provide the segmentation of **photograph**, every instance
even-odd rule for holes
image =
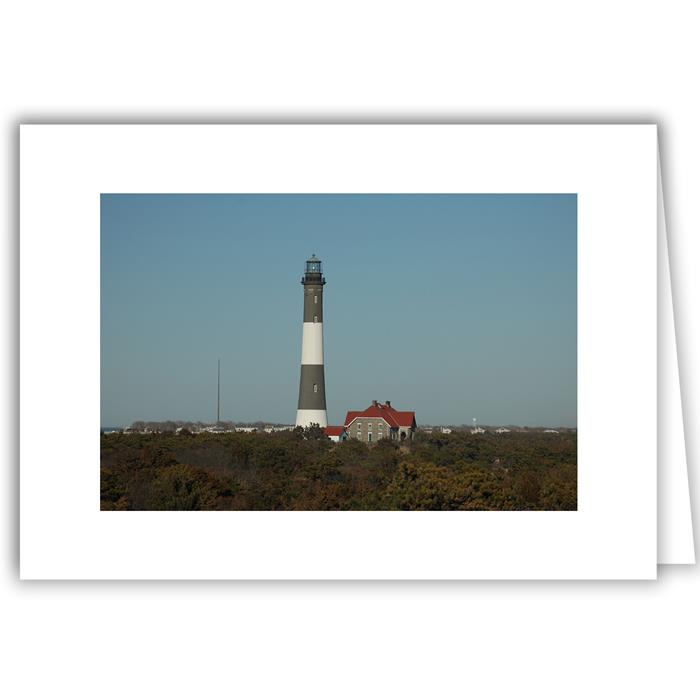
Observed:
[[[406,194],[246,193],[103,193],[100,198],[100,510],[105,511],[577,511],[577,197],[575,193]]]

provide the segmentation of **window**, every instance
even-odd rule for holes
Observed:
[[[313,385],[313,391],[314,393],[318,393],[318,386],[315,382]]]
[[[368,430],[372,430],[372,424],[371,421],[368,425]]]
[[[314,304],[317,304],[318,303],[318,299],[317,295],[314,295]]]
[[[360,422],[358,422],[357,425],[357,430],[360,431],[362,427],[362,423]]]
[[[318,316],[316,315],[314,315],[313,320],[314,323],[317,323],[318,321]]]
[[[372,433],[368,433],[368,442],[371,442],[372,440]]]

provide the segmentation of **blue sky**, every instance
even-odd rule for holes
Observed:
[[[568,426],[576,426],[576,195],[146,195],[104,194],[101,199],[101,424],[120,426],[136,420],[216,420],[216,358],[222,362],[222,420],[294,422],[298,392],[302,318],[302,272],[305,259],[315,252],[325,265],[324,318],[326,382],[329,422],[341,423],[346,411],[389,399],[399,409],[416,411],[419,423],[471,423]]]

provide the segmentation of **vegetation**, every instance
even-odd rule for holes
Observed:
[[[546,434],[531,432],[499,434],[458,432],[436,435],[418,432],[410,445],[381,440],[371,447],[356,440],[333,444],[318,428],[268,434],[262,433],[102,434],[101,439],[101,509],[106,510],[577,510],[577,433]]]

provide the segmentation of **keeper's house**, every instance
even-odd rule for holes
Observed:
[[[344,427],[348,437],[370,443],[386,438],[393,440],[402,441],[413,438],[416,428],[415,411],[399,411],[392,407],[390,400],[383,404],[374,400],[370,406],[363,411],[349,411],[346,416]]]

